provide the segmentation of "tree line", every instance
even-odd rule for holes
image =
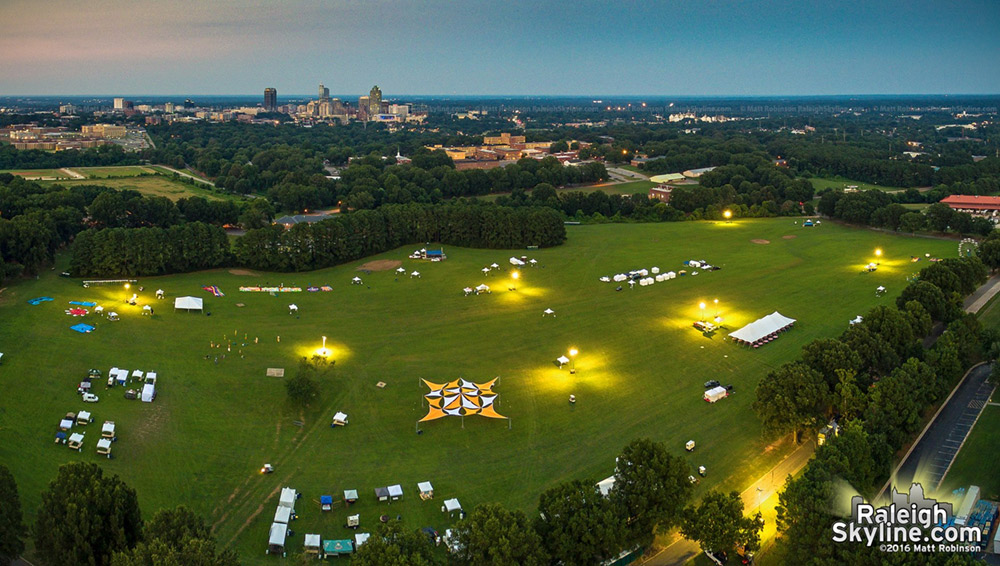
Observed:
[[[799,478],[789,478],[778,500],[779,554],[790,564],[881,564],[885,555],[862,545],[834,544],[830,535],[837,482],[842,481],[871,501],[888,478],[894,454],[920,427],[924,410],[944,397],[969,367],[999,345],[996,331],[983,329],[976,317],[961,310],[962,298],[976,289],[988,277],[985,265],[975,257],[943,260],[927,267],[902,291],[894,306],[877,306],[837,338],[819,339],[805,346],[801,358],[775,369],[759,382],[753,407],[769,434],[794,434],[797,440],[833,417],[839,419],[840,434],[824,444]],[[952,555],[930,554],[920,556],[918,564],[970,564]],[[946,330],[928,350],[923,347],[922,339],[930,333],[934,320],[946,324]]]
[[[867,225],[895,231],[914,233],[920,231],[952,232],[962,235],[972,235],[986,236],[994,233],[994,225],[990,220],[963,212],[956,211],[946,204],[939,202],[931,205],[921,212],[908,209],[898,202],[898,197],[880,190],[871,190],[846,193],[841,190],[830,190],[823,194],[817,207],[820,213],[849,223]]]
[[[531,246],[548,247],[562,244],[567,236],[561,215],[548,208],[514,208],[485,204],[474,205],[455,203],[434,205],[413,204],[401,205],[386,205],[374,210],[365,210],[339,215],[311,224],[297,224],[287,230],[277,225],[249,231],[233,245],[236,264],[253,269],[276,271],[304,271],[328,267],[390,250],[403,245],[430,242],[474,248],[513,249]]]

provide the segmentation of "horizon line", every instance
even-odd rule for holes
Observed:
[[[845,93],[823,94],[509,94],[472,94],[468,93],[452,94],[430,93],[409,93],[393,94],[392,97],[430,97],[453,98],[463,97],[534,98],[622,98],[626,97],[633,98],[772,98],[780,97],[795,98],[834,97],[936,97],[969,96],[1000,97],[1000,92],[986,93],[955,92],[953,93]],[[132,94],[110,93],[94,94],[90,93],[78,94],[67,93],[49,94],[0,94],[0,98],[31,97],[55,97],[64,96],[104,98],[129,97],[205,96],[210,97],[258,97],[263,95],[263,88],[261,92],[249,93],[201,93],[197,94],[187,93],[152,93]],[[287,98],[300,97],[311,97],[315,94],[294,93],[282,96]],[[354,94],[339,93],[335,95],[331,93],[330,97],[355,96]],[[357,93],[358,97],[367,95]]]

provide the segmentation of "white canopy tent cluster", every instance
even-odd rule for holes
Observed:
[[[654,267],[647,269],[639,269],[630,271],[626,273],[619,273],[612,276],[602,276],[599,280],[606,283],[613,282],[617,283],[628,282],[631,287],[637,283],[641,286],[647,286],[677,278],[678,274],[673,271],[661,272],[660,267]]]

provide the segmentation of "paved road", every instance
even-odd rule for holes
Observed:
[[[976,290],[973,294],[966,298],[963,304],[967,313],[977,313],[991,299],[1000,291],[1000,273],[989,279],[986,283]]]
[[[986,381],[991,371],[991,364],[984,364],[972,370],[958,387],[897,469],[891,483],[904,492],[913,481],[920,482],[928,492],[937,488],[950,468],[954,459],[997,385]]]
[[[741,495],[744,504],[745,514],[751,515],[756,513],[760,503],[766,500],[783,487],[786,477],[790,474],[795,474],[806,465],[814,453],[816,448],[815,443],[807,442],[789,454],[786,458],[744,490]],[[699,543],[677,536],[677,540],[665,547],[658,553],[642,564],[651,566],[663,566],[682,565],[701,553]]]

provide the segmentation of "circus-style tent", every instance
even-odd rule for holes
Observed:
[[[448,416],[464,416],[479,415],[491,418],[503,419],[508,418],[496,412],[494,405],[498,395],[492,391],[496,378],[480,385],[463,379],[458,379],[444,384],[434,383],[426,380],[422,380],[431,391],[424,395],[428,405],[428,413],[420,421],[429,421]]]

